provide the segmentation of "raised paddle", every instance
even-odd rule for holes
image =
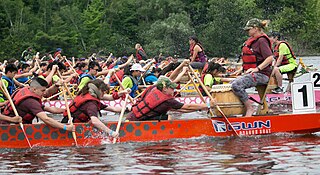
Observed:
[[[64,81],[63,84],[71,99],[73,99],[72,93],[70,91],[66,83]],[[63,81],[62,76],[59,70],[57,70],[58,75],[61,80]]]
[[[122,83],[116,74],[114,74],[115,77],[119,84],[120,88],[123,88],[121,89],[125,90],[124,85],[123,87]],[[132,104],[134,104],[134,101],[132,97],[130,96],[129,95],[129,99]]]
[[[205,86],[200,79],[196,74],[192,67],[191,66],[190,64],[189,66],[189,70],[193,71],[192,72],[195,76],[195,77],[198,81],[205,92],[210,99],[210,100],[214,100],[214,99],[211,95],[209,91],[207,90]],[[215,106],[219,112],[223,117],[227,123],[231,126],[233,132],[238,136],[239,136],[235,129],[234,128],[231,124],[230,122],[219,106],[216,104]]]
[[[125,102],[124,100],[124,105],[122,107],[121,111],[117,125],[116,132],[120,133],[119,132],[122,120],[126,107],[128,99],[128,97],[131,95],[127,94],[126,93]],[[113,143],[116,143],[116,138],[114,138],[113,141]]]
[[[63,91],[63,94],[66,108],[69,122],[70,125],[74,125],[73,124],[71,116],[70,109],[68,103],[66,92],[67,91]],[[77,141],[77,139],[75,131],[72,131],[72,135],[75,142],[76,146],[78,146]]]
[[[1,90],[9,101],[11,106],[13,110],[15,115],[18,116],[19,116],[19,115],[13,102],[9,93],[7,89],[3,83],[1,79],[2,75],[0,77],[0,85],[1,83],[0,88]],[[22,122],[19,123],[19,124],[23,132],[28,144],[30,148],[32,148],[31,144],[24,129]]]

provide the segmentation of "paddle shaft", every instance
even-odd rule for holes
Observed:
[[[3,83],[0,75],[0,82],[1,80],[0,84],[1,83],[0,87],[2,91],[9,101],[11,106],[13,110],[15,115],[18,116],[19,116],[19,115],[13,102],[9,93],[7,89]],[[19,124],[23,132],[28,144],[30,148],[32,148],[31,144],[24,129],[24,127],[22,123],[20,122]]]
[[[120,133],[119,132],[122,120],[126,107],[128,99],[130,95],[128,94],[126,94],[125,101],[124,100],[124,105],[122,107],[121,111],[117,125],[116,132]],[[116,138],[114,138],[113,141],[113,143],[116,143]]]
[[[189,71],[188,73],[188,77],[189,75],[190,80],[193,84],[200,97],[200,98],[203,102],[204,103],[206,104],[206,102],[201,92],[198,87],[194,81],[192,76],[191,75]],[[211,108],[209,108],[209,111],[212,117],[214,114]]]
[[[70,125],[73,125],[71,114],[70,109],[68,103],[66,92],[67,91],[63,91],[63,94],[66,108],[69,122]],[[72,131],[72,135],[75,142],[76,146],[78,146],[77,141],[77,139],[75,131]]]
[[[192,67],[191,66],[190,64],[189,67],[189,68],[195,76],[198,81],[205,92],[210,99],[210,100],[214,100],[214,99],[206,88],[205,86],[200,79],[196,74]],[[223,117],[227,123],[231,126],[233,132],[238,136],[239,136],[235,129],[234,128],[231,124],[230,122],[219,106],[216,104],[215,106],[219,112]]]
[[[120,88],[124,90],[125,90],[124,85],[123,87],[122,83],[116,74],[115,72],[114,75],[119,84]],[[130,96],[128,97],[131,103],[134,104],[134,101],[132,97]]]
[[[73,97],[66,83],[64,81],[63,84],[71,99],[73,99]],[[59,70],[57,70],[58,75],[63,82],[62,76]]]

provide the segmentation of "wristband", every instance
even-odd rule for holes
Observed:
[[[113,132],[114,131],[110,130],[109,135],[112,136]]]
[[[105,77],[110,79],[110,76],[107,76]]]
[[[257,68],[260,72],[262,70],[257,66]]]
[[[65,130],[67,130],[67,126],[65,125],[64,124],[63,130],[67,131]]]

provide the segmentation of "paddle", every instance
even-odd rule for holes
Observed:
[[[68,103],[66,92],[67,91],[63,91],[63,94],[66,108],[69,122],[70,125],[74,125],[73,124],[71,116],[70,109]],[[77,141],[77,139],[75,131],[72,131],[72,135],[75,142],[76,146],[78,146]]]
[[[124,85],[123,87],[122,83],[116,74],[114,72],[114,75],[119,84],[120,88],[123,88],[121,89],[125,90]],[[129,99],[132,104],[134,104],[133,98],[130,96],[129,95]]]
[[[71,99],[73,99],[72,93],[70,91],[66,83],[64,81],[63,84]],[[62,81],[63,81],[62,76],[59,70],[57,70],[58,75],[61,80]]]
[[[214,100],[214,99],[206,88],[205,86],[200,79],[196,74],[192,67],[191,66],[190,64],[189,67],[189,71],[190,69],[195,76],[198,81],[205,92],[210,99],[210,100]],[[233,132],[238,136],[239,136],[235,129],[234,128],[231,124],[230,122],[219,106],[216,104],[215,106],[219,112],[223,117],[227,123],[231,126]],[[202,94],[198,94],[201,96],[202,96]]]
[[[120,133],[119,132],[122,120],[126,107],[128,99],[130,96],[129,94],[126,94],[125,101],[124,100],[124,105],[122,107],[118,122],[116,130],[116,132]],[[116,138],[114,138],[113,141],[113,143],[116,143]]]
[[[1,83],[0,88],[1,90],[9,101],[11,106],[13,110],[15,115],[18,116],[19,116],[19,115],[13,102],[9,93],[7,89],[3,83],[1,79],[2,75],[0,75],[0,85]],[[31,144],[24,129],[22,122],[19,123],[19,124],[23,132],[28,144],[30,148],[32,148]]]

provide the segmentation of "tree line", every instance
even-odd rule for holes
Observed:
[[[210,57],[216,56],[233,57],[240,53],[242,44],[248,36],[242,29],[250,18],[267,19],[271,21],[266,31],[280,31],[293,46],[294,51],[301,55],[314,55],[320,53],[320,36],[318,32],[320,25],[320,0],[199,0],[87,0],[1,0],[0,9],[0,59],[20,58],[22,51],[31,46],[34,50],[44,53],[53,53],[56,48],[63,48],[63,54],[69,56],[86,57],[92,53],[98,53],[98,55],[107,55],[111,52],[115,55],[123,56],[135,53],[134,44],[140,43],[149,56],[160,55],[178,55],[182,57],[187,57],[189,48],[188,37],[195,34],[203,44],[206,54]]]

